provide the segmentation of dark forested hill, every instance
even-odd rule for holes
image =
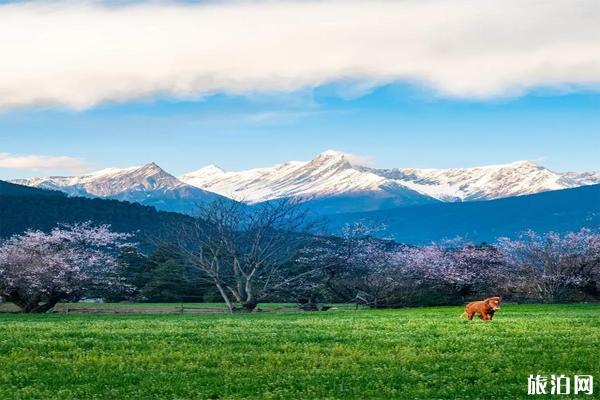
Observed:
[[[403,243],[420,244],[454,238],[458,236],[477,242],[485,241],[490,242],[502,236],[514,236],[526,230],[531,229],[541,232],[554,231],[560,232],[578,230],[584,227],[600,229],[600,185],[582,187],[489,201],[452,203],[443,203],[399,208],[381,211],[345,214],[330,216],[332,230],[337,231],[346,223],[360,220],[369,223],[385,224],[388,228],[381,234]]]
[[[155,208],[134,203],[112,200],[83,198],[79,197],[68,197],[59,192],[37,189],[0,181],[0,237],[7,237],[31,229],[50,230],[59,223],[69,223],[91,221],[96,224],[110,224],[115,231],[136,233],[134,240],[138,242],[142,250],[147,250],[153,247],[158,241],[169,240],[173,238],[175,227],[191,223],[191,218],[181,214],[166,212],[159,212]]]
[[[51,190],[43,190],[26,186],[14,184],[0,180],[0,196],[42,196],[46,197],[50,196],[59,197],[66,197],[66,195],[62,192]]]

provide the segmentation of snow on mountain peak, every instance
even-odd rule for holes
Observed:
[[[563,189],[576,186],[576,184],[568,185],[563,182],[562,175],[551,171],[531,161],[519,161],[508,164],[465,168],[433,169],[400,168],[389,170],[379,170],[377,173],[400,182],[413,189],[441,200],[452,201],[487,200],[506,197],[530,194],[551,190]]]
[[[319,154],[309,161],[280,164],[270,168],[262,168],[237,172],[225,172],[210,166],[179,178],[186,183],[236,199],[251,202],[258,202],[282,197],[297,196],[327,196],[370,191],[379,192],[391,187],[409,189],[438,200],[454,201],[485,200],[536,193],[544,191],[562,189],[600,182],[600,174],[560,174],[549,170],[532,161],[517,161],[509,164],[493,165],[479,167],[440,169],[398,168],[390,169],[378,169],[362,166],[352,160],[353,156],[334,150],[328,150]]]
[[[204,168],[202,168],[208,172],[209,171],[211,171],[216,173],[220,173],[225,172],[224,170],[216,165],[212,164],[211,164]]]
[[[151,162],[139,167],[139,169],[149,173],[160,173],[165,172],[163,169],[154,162]]]
[[[319,154],[305,165],[308,168],[312,168],[316,169],[329,170],[333,172],[333,170],[342,170],[352,168],[352,165],[346,157],[344,153],[329,150]]]
[[[344,158],[345,154],[345,153],[339,151],[333,150],[327,150],[318,154],[315,158],[315,159],[324,158]]]
[[[328,150],[318,154],[313,160],[314,161],[318,160],[322,162],[340,163],[343,162],[355,167],[361,167],[366,166],[370,164],[370,160],[365,157],[360,156],[353,154],[338,151],[334,150]]]
[[[190,185],[186,184],[164,170],[156,164],[157,163],[152,162],[144,165],[126,168],[109,168],[80,176],[39,178],[15,180],[12,182],[29,186],[62,191],[72,196],[97,197],[131,201],[154,206],[159,209],[170,211],[189,212],[196,208],[201,202],[214,200],[220,196]]]
[[[386,180],[370,172],[355,169],[347,159],[347,154],[337,151],[329,150],[319,154],[308,162],[293,161],[267,168],[260,168],[237,172],[229,172],[217,171],[209,166],[194,172],[183,175],[179,177],[182,181],[194,186],[218,193],[231,198],[252,203],[291,196],[304,197],[319,197],[344,193],[378,190]]]
[[[523,160],[519,161],[515,161],[510,163],[510,165],[519,166],[533,166],[537,167],[539,166],[536,162],[529,160]]]
[[[215,175],[219,175],[220,174],[225,173],[225,171],[219,167],[213,164],[210,164],[210,165],[184,175],[184,177],[192,178],[195,176]]]
[[[522,161],[516,161],[506,165],[498,165],[497,167],[501,168],[505,168],[512,167],[516,169],[527,170],[549,170],[546,168],[534,161],[528,160],[524,160]]]

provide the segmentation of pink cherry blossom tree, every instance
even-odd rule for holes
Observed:
[[[403,249],[395,255],[396,262],[407,270],[417,279],[419,284],[431,287],[443,288],[452,296],[457,296],[464,300],[468,296],[476,294],[480,295],[489,294],[493,291],[497,292],[504,285],[510,274],[506,269],[502,255],[495,247],[488,245],[476,245],[468,243],[446,247],[436,244],[427,246]]]
[[[523,289],[530,298],[548,302],[568,300],[577,290],[588,290],[598,292],[598,278],[600,274],[600,235],[588,229],[583,229],[579,231],[561,234],[552,232],[545,234],[540,234],[530,231],[515,239],[503,238],[499,241],[499,245],[505,257],[507,263],[526,277]]]
[[[20,307],[23,312],[32,313],[46,312],[54,307],[57,302],[64,300],[76,300],[88,291],[101,290],[105,292],[127,289],[118,274],[118,265],[115,254],[130,236],[129,234],[111,232],[109,225],[94,226],[88,222],[79,224],[58,226],[47,234],[41,231],[27,231],[20,235],[16,235],[0,244],[0,296]]]
[[[393,251],[399,245],[391,241],[378,239],[372,236],[382,228],[369,226],[361,222],[357,222],[343,226],[342,237],[323,237],[318,240],[310,247],[304,248],[296,261],[301,265],[312,266],[312,273],[307,275],[292,288],[298,298],[309,302],[309,305],[317,301],[317,296],[324,298],[327,291],[336,301],[355,301],[377,307],[386,305],[388,299],[400,281],[392,269]],[[306,308],[306,303],[301,305]]]

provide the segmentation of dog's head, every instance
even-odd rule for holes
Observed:
[[[485,300],[486,305],[488,305],[490,309],[495,311],[500,309],[501,299],[500,297],[491,297]]]

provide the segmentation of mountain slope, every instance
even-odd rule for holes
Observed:
[[[166,172],[153,162],[142,166],[119,169],[112,168],[106,169],[82,176],[37,178],[14,180],[13,183],[39,188],[63,191],[71,196],[98,197],[134,202],[155,207],[160,210],[190,213],[199,204],[215,200],[221,196],[186,184]]]
[[[560,232],[578,230],[584,227],[600,230],[600,184],[582,187],[488,201],[444,203],[400,208],[389,210],[335,215],[329,217],[331,230],[338,233],[344,224],[362,220],[369,224],[384,224],[388,228],[380,235],[392,238],[400,242],[414,244],[422,244],[454,238],[458,236],[476,242],[493,241],[502,236],[513,237],[526,230],[530,229],[541,232],[556,231]]]

